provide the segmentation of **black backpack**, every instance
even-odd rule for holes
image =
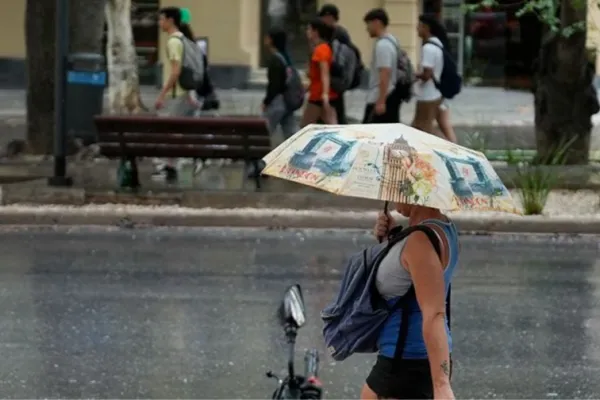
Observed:
[[[356,64],[352,81],[349,86],[349,90],[355,89],[360,86],[364,72],[365,68],[362,60],[360,51],[351,41],[348,45],[354,52],[356,56]]]
[[[453,99],[461,90],[462,82],[462,78],[458,73],[457,65],[449,51],[442,46],[430,41],[426,43],[436,46],[443,51],[443,61],[444,63],[439,82],[434,79],[434,83],[437,88],[445,99]]]
[[[201,85],[196,89],[196,94],[200,97],[204,99],[202,107],[202,111],[215,110],[220,109],[220,101],[219,101],[210,78],[208,60],[206,54],[203,53],[203,60],[205,68],[205,71]]]

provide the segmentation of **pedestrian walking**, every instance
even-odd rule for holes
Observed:
[[[165,65],[165,74],[167,78],[155,102],[156,109],[169,116],[193,116],[197,108],[190,96],[190,89],[185,89],[181,86],[180,77],[185,66],[193,69],[194,76],[202,76],[204,72],[201,56],[196,60],[192,60],[193,54],[187,54],[193,51],[195,44],[187,39],[181,31],[182,24],[180,8],[174,7],[167,7],[160,10],[159,15],[159,26],[168,36],[166,43],[166,53],[168,61]],[[152,177],[163,177],[169,181],[177,181],[177,171],[176,160],[169,159],[157,166],[157,170]],[[184,60],[188,60],[192,63],[190,66],[184,65]],[[184,49],[188,56],[184,59]]]
[[[345,96],[346,91],[354,89],[360,86],[364,69],[360,51],[352,42],[351,38],[347,30],[339,24],[340,14],[338,7],[333,4],[324,4],[321,8],[318,15],[323,22],[334,29],[333,36],[334,65],[339,71],[338,100],[334,103],[338,122],[338,124],[347,124],[347,119],[345,105]],[[337,83],[334,78],[333,83]]]
[[[436,120],[441,131],[441,136],[450,141],[456,143],[457,139],[450,121],[448,100],[452,98],[460,91],[461,79],[456,70],[456,65],[449,52],[450,46],[446,31],[437,18],[432,16],[423,15],[419,17],[418,32],[423,41],[420,71],[417,75],[418,81],[416,85],[417,101],[413,126],[423,131],[434,134],[433,121]]]
[[[448,293],[458,261],[459,249],[458,234],[454,224],[439,210],[422,206],[398,203],[395,210],[409,219],[409,226],[424,225],[432,228],[439,239],[439,248],[434,247],[430,237],[423,232],[414,232],[393,246],[381,261],[376,274],[376,289],[392,308],[400,297],[408,305],[389,315],[379,335],[379,354],[362,390],[360,399],[453,399],[454,395],[450,384],[452,340],[449,328],[446,303],[449,299]],[[379,215],[374,231],[376,238],[386,238],[396,223],[387,212]],[[410,309],[410,313],[403,312]]]
[[[364,115],[362,123],[400,123],[400,102],[394,94],[398,76],[399,44],[397,39],[386,31],[390,21],[385,9],[377,8],[369,11],[364,18],[369,36],[375,39],[370,70],[368,90]]]
[[[287,34],[282,28],[271,28],[264,39],[264,44],[270,55],[267,67],[267,75],[268,81],[265,96],[262,103],[263,116],[266,118],[271,137],[280,126],[284,137],[286,140],[299,130],[297,121],[294,112],[303,106],[305,92],[302,81],[298,72],[294,67],[287,49]],[[254,177],[256,173],[253,166],[248,166],[248,178]],[[262,159],[257,166],[262,170],[264,166]]]
[[[310,81],[308,89],[309,96],[304,111],[302,119],[302,127],[316,122],[320,119],[327,124],[337,124],[337,117],[335,109],[339,96],[335,91],[331,89],[331,68],[333,61],[333,52],[332,47],[333,29],[318,18],[311,21],[308,25],[306,33],[309,41],[312,47],[312,52],[309,65],[308,77]]]
[[[450,120],[450,107],[448,99],[443,99],[436,113],[436,121],[441,132],[440,136],[453,143],[457,143],[457,138]],[[451,48],[446,29],[444,28],[442,24],[437,24],[438,26],[432,29],[438,31],[434,34],[441,42],[444,49],[449,52]]]
[[[412,126],[425,132],[434,134],[433,122],[435,121],[438,112],[443,99],[441,93],[436,84],[440,80],[444,65],[443,43],[436,35],[439,31],[440,24],[434,17],[426,16],[420,16],[417,31],[419,36],[423,41],[419,70],[416,75],[418,80],[415,86],[416,98],[417,102]]]
[[[270,55],[267,67],[267,75],[268,81],[265,96],[262,103],[262,108],[272,135],[280,126],[285,140],[299,130],[294,114],[294,110],[286,102],[284,97],[288,84],[288,68],[293,68],[292,62],[287,49],[287,34],[283,29],[277,28],[271,28],[264,39],[264,44]],[[292,73],[297,72],[293,69]]]

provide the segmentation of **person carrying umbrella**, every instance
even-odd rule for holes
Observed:
[[[266,164],[262,173],[299,183],[340,195],[385,201],[385,211],[379,215],[374,232],[377,239],[386,240],[391,233],[392,239],[374,274],[375,288],[392,311],[401,299],[403,306],[388,314],[379,329],[373,333],[377,359],[362,389],[361,399],[393,398],[422,398],[453,399],[454,395],[450,384],[452,341],[446,305],[455,271],[458,266],[460,249],[457,230],[444,211],[492,211],[522,214],[484,154],[468,149],[402,124],[366,124],[329,127],[312,125],[304,128],[263,158]],[[396,242],[391,229],[397,224],[388,212],[388,203],[394,204],[395,210],[408,220],[409,226],[423,225],[434,231],[429,236],[422,231],[416,231]]]
[[[385,323],[379,337],[379,355],[361,391],[361,399],[395,398],[434,399],[453,399],[454,395],[450,384],[452,340],[446,320],[446,302],[447,291],[458,265],[459,246],[457,230],[452,222],[438,209],[397,202],[395,206],[397,212],[409,219],[409,225],[425,224],[434,229],[440,239],[441,257],[439,257],[427,236],[422,232],[415,232],[393,247],[380,263],[376,277],[376,290],[391,304],[404,295],[413,287],[416,296],[412,301],[414,311],[410,313],[407,333],[403,351],[397,350],[402,320],[401,313],[392,313]],[[374,228],[375,237],[387,237],[388,233],[396,224],[393,218],[387,213],[381,212]]]

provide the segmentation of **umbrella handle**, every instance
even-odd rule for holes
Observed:
[[[389,211],[388,209],[389,205],[389,201],[385,201],[384,204],[384,209],[383,207],[384,214],[388,215],[389,217]],[[379,236],[377,239],[379,243],[382,243],[384,239],[384,237],[383,236]]]

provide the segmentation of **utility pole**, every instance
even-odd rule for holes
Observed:
[[[67,134],[66,129],[66,80],[67,58],[69,47],[69,0],[56,0],[56,33],[55,59],[54,118],[55,123],[54,140],[54,168],[53,175],[48,182],[50,186],[72,186],[72,179],[66,176],[66,139]]]

